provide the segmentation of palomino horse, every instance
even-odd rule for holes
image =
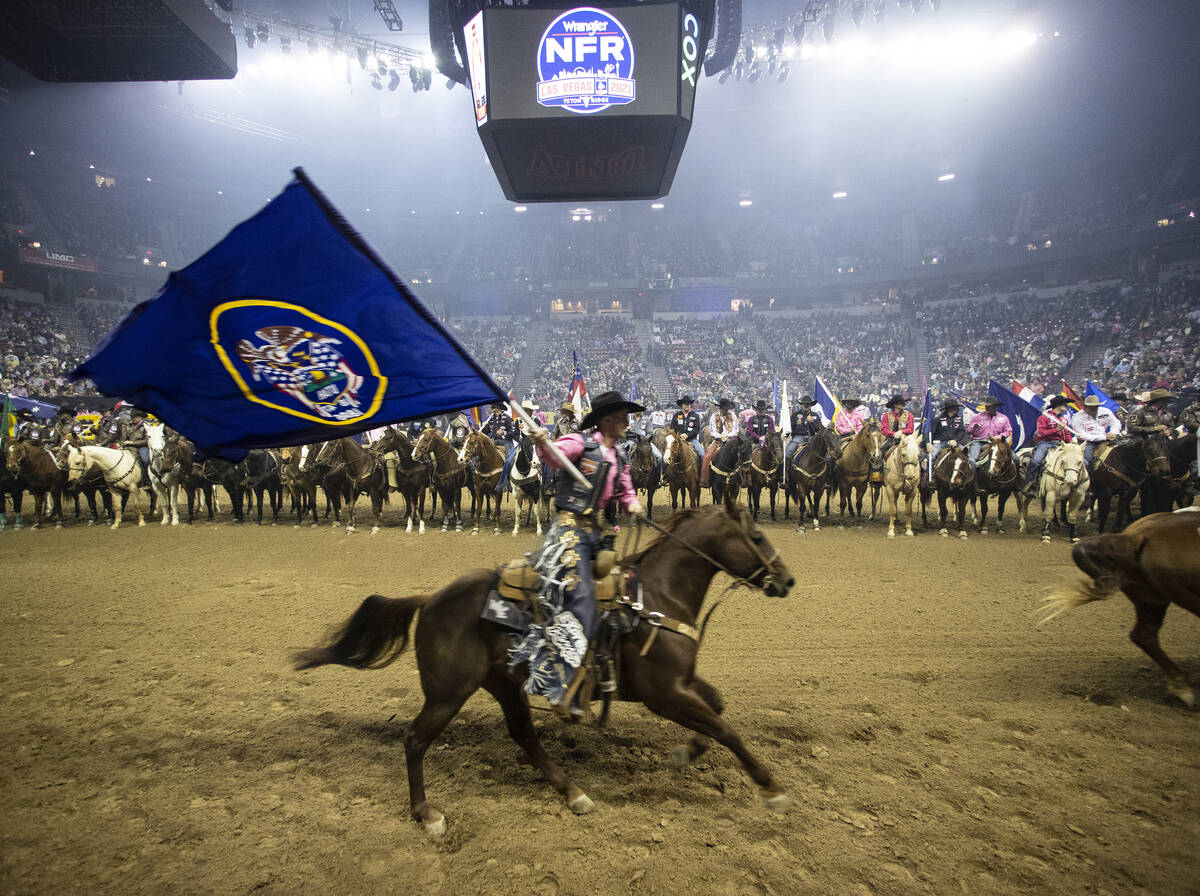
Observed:
[[[776,518],[776,501],[781,482],[781,473],[784,456],[783,442],[779,433],[773,432],[767,436],[762,446],[755,447],[751,453],[747,487],[747,503],[756,522],[759,518],[761,490],[765,488],[769,490],[770,516],[773,522]]]
[[[709,585],[718,570],[780,598],[788,593],[795,581],[775,550],[745,511],[728,498],[723,505],[679,511],[665,523],[663,538],[621,561],[639,581],[637,608],[627,611],[632,630],[617,644],[620,700],[643,702],[649,710],[696,732],[689,746],[677,750],[673,758],[681,765],[698,758],[714,739],[732,751],[757,785],[769,808],[783,812],[789,802],[777,780],[746,748],[737,733],[721,714],[724,703],[716,689],[694,673],[701,634],[698,617]],[[510,735],[578,815],[594,810],[593,802],[543,750],[521,685],[529,672],[525,664],[509,672],[510,632],[479,620],[497,576],[492,569],[467,573],[434,594],[397,599],[371,595],[326,645],[294,655],[297,670],[332,664],[362,669],[381,668],[407,647],[412,619],[419,614],[414,643],[425,703],[405,734],[411,813],[430,835],[440,837],[446,831],[445,817],[426,800],[423,757],[471,695],[483,686],[502,706]]]
[[[374,519],[371,534],[378,534],[381,522],[383,503],[387,488],[386,472],[382,460],[349,437],[326,442],[318,454],[317,467],[326,470],[325,482],[344,482],[347,514],[347,535],[356,532],[356,506],[359,495],[366,493],[370,501]]]
[[[461,532],[463,522],[461,504],[462,492],[466,479],[466,466],[458,460],[456,451],[437,430],[431,428],[423,431],[414,445],[411,456],[413,460],[426,462],[432,460],[433,466],[432,482],[443,502],[443,532],[448,531],[450,520],[454,519],[456,532]]]
[[[39,529],[46,510],[47,495],[53,500],[51,515],[56,518],[55,527],[60,529],[63,525],[62,498],[66,478],[51,454],[43,447],[19,439],[9,441],[6,448],[6,466],[9,474],[16,479],[16,487],[31,491],[35,500],[35,516],[32,528]]]
[[[1063,515],[1068,529],[1069,539],[1073,544],[1079,541],[1076,525],[1077,513],[1089,489],[1089,475],[1084,461],[1083,448],[1077,443],[1065,443],[1054,449],[1047,455],[1040,481],[1039,492],[1042,497],[1044,510],[1047,514],[1043,527],[1042,542],[1051,542],[1050,532],[1052,523],[1052,514],[1056,514],[1060,501],[1063,502]]]
[[[1111,596],[1120,589],[1134,605],[1137,621],[1129,636],[1165,673],[1168,691],[1190,707],[1195,707],[1195,693],[1182,671],[1162,650],[1158,637],[1167,609],[1173,603],[1200,617],[1200,535],[1197,525],[1200,514],[1180,511],[1148,515],[1133,523],[1121,533],[1090,536],[1079,541],[1072,550],[1072,560],[1089,577],[1075,584],[1061,587],[1044,598],[1042,623],[1076,607]]]
[[[479,522],[481,514],[485,520],[492,517],[494,500],[494,534],[499,534],[500,501],[501,495],[495,491],[502,474],[505,456],[492,440],[481,431],[472,429],[467,436],[462,449],[458,453],[458,462],[469,465],[470,460],[475,459],[475,471],[470,484],[473,496],[473,535],[479,534]]]
[[[512,533],[514,537],[518,535],[523,509],[526,515],[525,524],[529,526],[531,517],[536,520],[536,535],[543,535],[541,516],[542,492],[542,464],[528,435],[522,433],[518,442],[518,449],[510,475],[510,488],[514,501],[514,527]]]
[[[654,447],[650,438],[637,434],[628,453],[631,481],[635,490],[645,492],[646,496],[645,506],[647,517],[653,519],[653,495],[661,484],[662,466],[655,456]]]
[[[659,430],[665,432],[663,454],[665,477],[670,494],[672,512],[679,508],[679,497],[682,495],[686,507],[697,508],[700,502],[699,461],[691,445],[673,430]]]
[[[1021,473],[1011,445],[1005,438],[993,437],[981,446],[976,466],[976,490],[980,511],[979,534],[987,534],[988,495],[997,494],[997,515],[996,530],[999,534],[1004,532],[1003,516],[1006,503],[1010,495],[1015,498],[1018,510],[1019,531],[1025,532],[1024,496]]]
[[[797,532],[803,534],[806,503],[810,511],[813,530],[819,532],[820,502],[828,486],[828,472],[831,458],[839,457],[841,453],[840,441],[832,429],[827,427],[818,431],[810,440],[797,450],[787,471],[787,484],[785,488],[785,519],[788,515],[788,500],[794,500],[798,509],[798,519]]]
[[[131,450],[115,449],[94,445],[83,445],[77,448],[72,445],[68,452],[68,477],[73,480],[78,480],[94,467],[99,468],[112,495],[114,520],[110,528],[115,530],[119,527],[123,515],[122,496],[127,495],[132,498],[139,526],[144,526],[145,522],[141,499],[142,473],[135,454]]]
[[[146,423],[145,428],[150,457],[148,468],[150,482],[158,496],[162,517],[162,525],[179,525],[178,498],[183,475],[183,470],[177,446],[168,457],[165,425]]]
[[[887,537],[894,538],[898,507],[903,506],[905,517],[905,537],[914,536],[912,525],[913,504],[918,495],[920,480],[920,464],[921,458],[918,438],[914,434],[902,435],[895,447],[885,460],[883,488],[886,494],[889,508],[889,525]]]
[[[933,464],[931,488],[936,491],[938,503],[940,535],[948,538],[947,517],[947,500],[953,501],[959,538],[966,539],[965,518],[967,501],[975,494],[975,479],[974,468],[970,461],[968,450],[964,446],[951,447],[947,445],[942,450]]]
[[[1131,504],[1140,487],[1148,477],[1168,477],[1171,470],[1166,437],[1158,432],[1114,446],[1102,456],[1098,450],[1091,474],[1091,489],[1097,505],[1097,532],[1104,533],[1113,497],[1117,497],[1117,508],[1114,531],[1119,531],[1132,519]],[[1150,509],[1143,507],[1143,514]]]
[[[862,523],[862,503],[872,472],[882,470],[883,456],[883,437],[878,425],[873,420],[866,423],[846,444],[834,467],[834,474],[840,497],[839,518],[844,518],[848,506],[857,522]],[[851,493],[855,500],[851,506]],[[874,508],[869,517],[874,518]]]
[[[753,445],[750,439],[741,432],[725,441],[712,456],[709,471],[709,482],[712,493],[712,504],[721,504],[727,492],[735,501],[741,488],[746,482]]]

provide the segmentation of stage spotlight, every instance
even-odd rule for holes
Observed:
[[[865,0],[854,0],[851,6],[851,17],[852,21],[856,27],[860,27],[865,17],[866,7]]]
[[[400,76],[397,71],[393,70],[390,73],[390,78],[387,86],[389,91],[395,91],[401,82]]]
[[[251,49],[255,48],[257,40],[254,29],[247,25],[244,29],[244,37],[247,47]]]
[[[279,46],[282,53],[286,54],[290,54],[292,50],[292,43],[290,38],[284,37],[280,37]]]

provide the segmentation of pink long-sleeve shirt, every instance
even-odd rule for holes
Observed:
[[[615,494],[621,510],[626,511],[637,501],[636,493],[632,485],[629,466],[623,464],[619,480],[617,474],[618,466],[615,447],[606,447],[597,435],[602,457],[610,463],[605,484],[601,491],[598,507],[604,508]],[[559,438],[554,444],[570,462],[574,463],[580,459],[584,449],[584,435],[577,433],[572,433]],[[554,469],[559,469],[562,465],[547,448],[539,446],[537,450],[543,462]]]
[[[868,406],[860,405],[851,410],[847,410],[839,416],[835,424],[835,431],[843,435],[857,433],[865,424],[870,417],[870,410]]]
[[[992,437],[1011,438],[1012,434],[1011,422],[1005,414],[997,412],[993,417],[985,411],[976,414],[966,426],[968,432],[973,440],[985,440]]]

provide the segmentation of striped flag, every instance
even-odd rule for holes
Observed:
[[[576,351],[573,351],[573,370],[572,377],[569,387],[568,399],[575,407],[578,419],[582,420],[586,410],[590,410],[590,398]]]
[[[1029,403],[1040,411],[1044,406],[1044,399],[1031,389],[1015,379],[1012,382],[1011,391],[1015,394]]]
[[[1074,410],[1081,410],[1083,406],[1083,402],[1079,395],[1073,390],[1065,380],[1063,380],[1061,394],[1069,400]]]
[[[817,403],[818,411],[823,423],[828,425],[837,421],[840,416],[846,413],[838,400],[818,376],[816,379],[813,396]]]

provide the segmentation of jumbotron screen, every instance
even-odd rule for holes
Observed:
[[[464,26],[468,65],[479,134],[507,197],[519,201],[580,201],[606,199],[658,198],[668,191],[689,129],[702,54],[700,21],[681,2],[630,5],[487,8]]]

